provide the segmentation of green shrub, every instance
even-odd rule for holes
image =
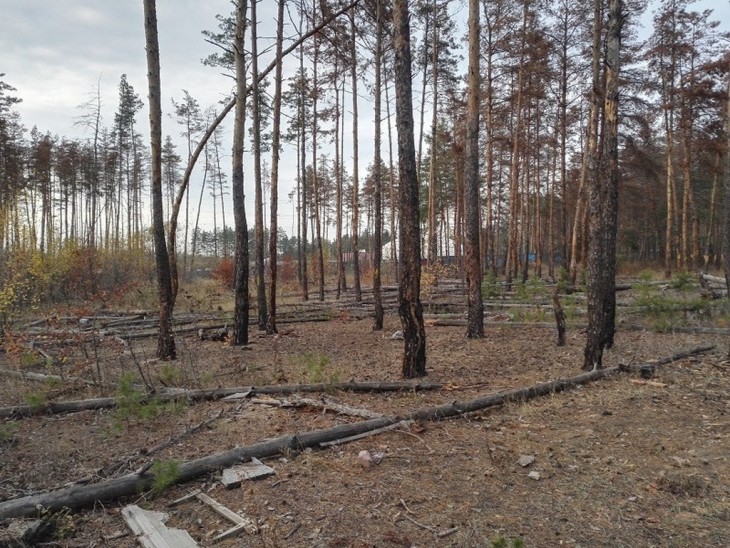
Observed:
[[[180,463],[174,459],[169,461],[155,461],[151,468],[151,471],[154,476],[152,487],[152,492],[157,496],[170,486],[176,483],[180,475]]]
[[[303,355],[296,358],[300,365],[305,369],[309,382],[316,383],[334,383],[339,382],[339,373],[336,371],[331,371],[328,367],[331,361],[330,357],[316,352],[312,352]]]
[[[8,421],[0,424],[0,443],[4,443],[9,442],[13,440],[16,434],[18,429],[18,425],[16,421]]]

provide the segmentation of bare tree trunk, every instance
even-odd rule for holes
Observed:
[[[727,117],[725,120],[725,131],[727,142],[727,152],[725,152],[725,176],[723,182],[723,189],[725,193],[723,200],[722,239],[722,265],[725,272],[725,284],[728,290],[728,298],[730,298],[730,76],[728,76],[727,91]],[[730,350],[728,354],[730,357]]]
[[[396,123],[398,130],[398,146],[400,193],[400,264],[399,309],[405,344],[402,372],[405,379],[426,376],[426,341],[422,305],[420,299],[421,254],[420,250],[419,195],[418,177],[416,171],[412,105],[410,28],[407,0],[394,0],[393,7],[396,101]]]
[[[317,113],[319,91],[318,86],[318,64],[319,44],[315,35],[314,44],[313,75],[313,86],[314,90],[313,107],[312,138],[312,185],[314,209],[314,217],[316,233],[318,260],[319,296],[319,301],[324,301],[324,280],[325,276],[322,238],[321,229],[321,223],[319,178],[317,161],[318,145],[318,111]],[[314,13],[316,18],[316,7]]]
[[[149,107],[152,181],[151,188],[153,207],[153,226],[159,307],[159,332],[156,356],[161,359],[172,359],[176,357],[175,345],[171,325],[173,310],[173,303],[169,259],[165,238],[163,211],[162,180],[162,160],[161,156],[162,138],[161,126],[162,120],[160,69],[156,6],[155,0],[144,0],[145,31],[149,89]]]
[[[252,120],[253,126],[254,175],[255,227],[255,275],[257,299],[257,317],[259,330],[265,330],[267,325],[267,310],[265,280],[264,247],[263,190],[261,163],[261,146],[260,93],[258,72],[257,9],[258,0],[252,0],[251,5],[251,65],[253,84]]]
[[[603,139],[603,154],[599,169],[591,178],[589,206],[590,210],[590,233],[588,295],[588,326],[583,369],[589,370],[602,368],[603,349],[613,346],[615,326],[615,284],[617,219],[619,174],[618,151],[618,117],[621,29],[623,20],[622,9],[622,0],[610,0],[606,52],[606,78],[604,103],[605,135]],[[593,23],[600,26],[600,19]]]
[[[346,290],[345,273],[345,268],[343,257],[342,237],[343,233],[343,181],[342,158],[340,145],[344,140],[344,117],[342,114],[340,106],[340,98],[338,84],[338,67],[337,59],[335,59],[335,81],[334,85],[335,105],[335,119],[334,123],[335,133],[334,141],[335,145],[335,174],[336,196],[336,252],[337,274],[337,284],[336,295],[339,300],[341,292]],[[340,131],[340,122],[342,118],[342,135]]]
[[[248,232],[246,217],[243,178],[243,163],[246,84],[245,75],[245,58],[244,39],[246,22],[247,0],[238,0],[236,8],[236,29],[234,47],[234,58],[236,73],[236,91],[238,99],[235,103],[235,113],[232,155],[232,192],[236,240],[235,257],[235,273],[234,288],[235,296],[233,345],[248,345],[249,311],[249,265]]]
[[[389,87],[386,83],[385,89],[386,99],[386,109],[388,137],[389,157],[389,174],[390,182],[389,189],[390,193],[391,209],[390,228],[391,226],[391,258],[395,282],[399,284],[399,270],[398,249],[396,245],[396,224],[398,212],[398,201],[396,195],[396,184],[393,156],[393,146],[391,116],[389,92]]]
[[[374,163],[375,167],[374,182],[374,239],[373,262],[373,288],[375,313],[374,330],[382,330],[384,317],[381,287],[382,239],[383,224],[382,215],[381,126],[381,100],[382,40],[383,27],[382,22],[382,0],[376,0],[376,33],[375,56],[375,81],[374,92],[375,96],[374,113],[375,122],[374,151]]]
[[[358,127],[357,66],[356,33],[354,14],[350,14],[351,32],[351,74],[352,82],[353,112],[353,193],[352,197],[353,203],[352,234],[353,256],[353,283],[356,302],[360,302],[362,299],[359,260],[359,169],[358,165],[359,157],[359,149],[358,142],[359,134]]]
[[[198,159],[208,141],[216,129],[235,106],[237,101],[236,97],[240,95],[237,93],[232,100],[228,102],[217,117],[206,130],[188,163],[175,202],[170,220],[170,228],[168,236],[168,246],[170,254],[170,264],[172,276],[173,298],[176,296],[178,280],[177,267],[177,259],[175,245],[179,210],[191,176]],[[297,49],[301,47],[304,41],[318,32],[334,20],[348,11],[358,4],[359,0],[354,1],[334,12],[317,25],[313,25],[311,29],[302,35],[282,52],[282,58]],[[274,69],[277,61],[274,61],[258,74],[258,81],[260,81]],[[251,91],[247,88],[242,96],[245,100],[245,95]],[[305,289],[305,301],[307,292]],[[109,232],[109,226],[106,231]]]
[[[479,211],[480,207],[479,184],[479,91],[480,87],[479,66],[479,35],[480,29],[478,0],[469,0],[468,33],[469,39],[468,99],[465,173],[466,209],[465,213],[466,227],[466,267],[468,287],[468,324],[466,336],[470,338],[484,338],[483,318],[484,314],[481,290],[482,273],[480,255],[480,232]]]
[[[578,253],[578,239],[580,227],[585,224],[583,220],[588,209],[587,199],[585,195],[588,184],[588,177],[594,177],[596,173],[589,173],[591,164],[595,159],[598,143],[599,99],[600,79],[601,33],[602,7],[600,2],[594,0],[594,20],[592,50],[592,81],[593,91],[590,105],[588,131],[586,146],[584,150],[580,181],[576,201],[575,213],[571,235],[570,270],[570,284],[575,286],[577,275]]]
[[[435,202],[437,181],[436,172],[437,133],[438,113],[438,46],[439,38],[436,17],[437,6],[436,0],[432,0],[431,17],[433,18],[431,43],[432,51],[432,76],[432,96],[431,149],[429,172],[428,218],[427,257],[430,266],[436,262],[438,256],[437,245],[436,212],[436,206]]]
[[[300,170],[298,183],[301,195],[300,200],[300,227],[301,238],[300,242],[301,246],[299,259],[300,263],[300,280],[303,301],[307,301],[309,297],[307,262],[307,195],[306,172],[306,126],[305,122],[306,114],[306,99],[304,86],[302,82],[300,89],[299,105],[300,109],[299,115],[300,119],[300,147],[299,158]],[[299,61],[300,73],[303,78],[304,72],[304,51],[303,44],[300,44]],[[303,25],[304,11],[302,8],[300,18],[300,29]]]
[[[718,149],[715,156],[715,163],[711,191],[709,209],[709,217],[707,225],[706,238],[703,260],[703,267],[706,271],[710,266],[713,256],[716,252],[715,238],[716,234],[715,219],[717,204],[717,193],[719,184],[720,168],[720,161],[721,155]]]
[[[507,289],[511,289],[513,278],[518,271],[519,219],[519,171],[521,150],[520,143],[522,131],[522,109],[526,51],[526,33],[528,10],[528,4],[525,2],[523,10],[520,50],[520,59],[517,78],[516,100],[514,108],[515,117],[514,128],[512,135],[512,153],[510,173],[510,190],[509,221],[505,268]]]
[[[278,188],[280,149],[280,137],[282,90],[282,65],[284,4],[285,0],[278,0],[276,52],[275,90],[273,105],[272,165],[271,169],[270,224],[269,247],[270,288],[268,314],[266,329],[267,334],[277,333],[276,320],[276,308],[277,266],[278,252],[277,248],[278,228],[277,220],[278,212]]]

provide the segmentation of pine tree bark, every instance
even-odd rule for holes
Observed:
[[[484,338],[483,318],[484,312],[481,292],[482,270],[482,263],[480,259],[480,220],[479,211],[481,203],[479,189],[479,95],[480,84],[479,69],[479,36],[480,30],[478,0],[469,0],[468,32],[469,42],[468,93],[465,177],[465,204],[466,244],[465,248],[468,291],[468,324],[466,336],[470,338]]]
[[[588,326],[583,369],[589,370],[602,368],[603,349],[612,347],[614,338],[616,301],[615,294],[616,252],[619,171],[618,156],[618,117],[621,29],[623,20],[622,9],[622,0],[610,0],[606,46],[605,78],[603,155],[598,169],[591,178],[589,191],[590,225],[590,239],[588,271]]]
[[[145,31],[149,90],[149,107],[152,179],[151,187],[153,214],[153,227],[159,309],[159,331],[156,356],[161,359],[172,359],[176,358],[175,343],[172,332],[171,322],[173,310],[173,302],[169,258],[165,237],[162,188],[162,160],[161,156],[162,138],[162,120],[160,69],[156,6],[155,0],[144,0]]]
[[[267,320],[267,309],[265,279],[264,249],[263,186],[261,164],[261,135],[260,102],[262,98],[260,93],[258,73],[257,6],[257,0],[253,0],[251,4],[251,66],[253,82],[252,122],[253,126],[254,178],[255,225],[254,229],[255,247],[255,276],[257,300],[257,321],[259,330],[266,330]]]
[[[376,20],[375,68],[374,105],[375,130],[374,143],[374,163],[375,167],[374,182],[374,239],[373,262],[373,286],[375,317],[374,322],[374,330],[383,330],[384,312],[382,298],[381,267],[382,263],[382,233],[383,229],[382,210],[381,129],[381,99],[382,41],[383,26],[382,21],[382,0],[376,0]]]
[[[249,265],[248,232],[245,208],[245,201],[243,179],[243,164],[246,85],[244,39],[246,22],[247,0],[238,0],[236,8],[236,26],[234,48],[234,59],[236,74],[236,91],[235,112],[232,154],[232,194],[234,213],[235,235],[235,269],[234,290],[235,296],[233,345],[248,345],[249,311]]]
[[[276,50],[275,89],[273,103],[272,165],[271,169],[269,255],[270,261],[269,266],[270,274],[269,302],[266,329],[267,334],[277,333],[276,318],[277,261],[278,257],[277,241],[278,235],[278,185],[280,152],[282,85],[283,41],[284,0],[278,0]]]
[[[351,33],[351,66],[353,122],[353,185],[352,206],[353,210],[352,227],[353,269],[353,283],[356,302],[362,302],[359,256],[359,163],[359,153],[358,106],[357,83],[358,78],[357,67],[356,30],[355,23],[354,14],[350,13]]]
[[[419,200],[419,188],[416,167],[413,124],[411,68],[410,26],[407,0],[393,0],[394,48],[395,53],[394,74],[396,93],[396,124],[398,131],[399,186],[400,193],[399,200],[401,224],[399,254],[400,260],[399,310],[403,332],[405,349],[403,359],[402,373],[405,379],[426,376],[426,340],[422,305],[420,299],[421,252],[420,245]]]

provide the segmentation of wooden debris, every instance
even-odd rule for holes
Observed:
[[[639,385],[643,385],[660,388],[664,388],[668,386],[666,383],[656,382],[658,381],[652,381],[640,379],[630,379],[629,382],[635,384]]]
[[[235,536],[244,531],[248,534],[252,535],[257,533],[258,529],[254,521],[250,518],[234,512],[213,498],[203,493],[199,490],[196,490],[170,503],[168,506],[175,506],[193,499],[194,498],[207,505],[220,515],[232,522],[235,526],[212,538],[215,543],[231,537]]]
[[[250,480],[263,478],[275,474],[275,470],[260,461],[254,457],[251,462],[224,469],[222,473],[222,478],[221,482],[224,487],[230,489],[239,487],[244,480]]]
[[[241,387],[189,390],[174,389],[160,394],[147,396],[161,402],[183,399],[190,401],[214,401],[237,393],[262,394],[293,394],[299,392],[329,392],[339,390],[357,392],[382,392],[436,390],[444,386],[440,383],[401,381],[387,382],[350,382],[341,383],[291,384],[272,385],[257,387]],[[116,407],[118,403],[117,398],[110,397],[85,400],[50,402],[35,406],[27,405],[0,408],[0,418],[20,417],[43,414],[57,414]]]
[[[319,443],[319,446],[323,448],[337,445],[354,441],[389,431],[410,426],[414,422],[409,420],[404,420],[384,427],[371,430],[344,438],[336,439]]]
[[[356,408],[339,403],[329,398],[324,397],[320,400],[316,400],[309,398],[294,396],[288,399],[262,398],[251,398],[250,402],[256,404],[268,405],[277,407],[286,408],[311,407],[321,409],[324,411],[332,411],[340,414],[368,419],[377,418],[383,415],[366,409]],[[224,400],[228,401],[228,397]]]
[[[234,527],[225,531],[214,538],[215,542],[234,536],[243,531],[250,535],[258,533],[258,528],[252,519],[241,515],[231,510],[214,499],[203,493],[199,493],[195,496],[201,501],[208,505],[219,514],[235,524]]]
[[[76,382],[91,385],[97,384],[92,381],[78,377],[64,377],[57,375],[37,373],[38,372],[22,371],[0,368],[0,374],[9,376],[18,377],[27,380],[42,382]]]
[[[165,526],[164,522],[168,519],[168,515],[164,513],[144,510],[135,505],[130,505],[122,508],[122,516],[136,536],[139,543],[145,548],[198,548],[197,544],[187,531],[180,529],[172,529]]]
[[[586,372],[576,376],[489,395],[463,402],[455,401],[436,407],[415,411],[404,417],[388,416],[292,435],[288,435],[260,442],[244,447],[238,447],[181,464],[176,483],[186,482],[226,466],[255,457],[261,458],[292,451],[299,451],[308,447],[325,446],[330,442],[341,443],[362,434],[370,435],[387,427],[397,428],[404,421],[423,421],[438,420],[501,405],[510,402],[525,401],[585,384],[641,366],[622,366]],[[140,475],[132,474],[89,485],[74,485],[56,490],[0,501],[0,521],[15,517],[35,516],[39,506],[54,511],[66,507],[72,509],[91,505],[98,501],[111,500],[135,494],[150,488],[154,480],[154,474],[147,472]],[[712,350],[715,346],[705,346],[682,352],[655,362],[657,366]]]

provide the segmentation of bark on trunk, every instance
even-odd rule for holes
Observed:
[[[272,165],[271,167],[269,255],[270,261],[270,288],[268,314],[266,329],[267,334],[277,333],[276,320],[276,301],[278,245],[277,247],[278,229],[277,219],[278,213],[278,185],[280,150],[280,132],[282,89],[282,67],[284,0],[278,0],[276,56],[277,62],[275,73],[275,91],[273,105]]]
[[[396,124],[398,131],[399,184],[400,195],[399,199],[401,224],[400,233],[400,262],[399,310],[403,331],[405,349],[403,359],[402,373],[405,379],[426,376],[426,342],[420,291],[421,257],[419,219],[419,188],[416,170],[412,105],[410,28],[407,0],[395,0],[393,4],[396,104]]]
[[[375,313],[374,324],[374,330],[383,330],[384,312],[381,287],[382,243],[382,234],[383,228],[382,209],[381,130],[381,84],[382,32],[383,28],[382,21],[382,0],[376,0],[376,30],[375,65],[375,111],[374,162],[375,166],[374,197],[374,225],[373,283],[374,309]]]
[[[479,189],[479,96],[480,81],[479,72],[479,6],[477,0],[469,0],[469,59],[467,129],[466,142],[465,195],[466,209],[465,213],[466,227],[466,267],[468,287],[468,324],[466,336],[470,338],[484,338],[483,318],[484,312],[481,292],[482,270],[482,263],[480,259],[480,220],[479,211],[481,203]]]
[[[266,330],[267,320],[267,308],[265,282],[264,247],[263,192],[261,161],[261,133],[260,104],[261,98],[259,88],[258,69],[257,14],[257,1],[252,1],[251,6],[251,66],[253,82],[252,122],[253,126],[254,176],[255,226],[255,275],[257,302],[257,317],[259,330]]]
[[[245,75],[244,40],[246,20],[247,0],[238,0],[236,11],[236,28],[234,48],[234,56],[236,72],[236,92],[239,100],[235,103],[235,113],[232,155],[232,192],[236,241],[234,290],[235,296],[233,345],[248,345],[249,309],[249,292],[248,288],[249,272],[248,232],[246,217],[243,178],[243,168],[245,105],[246,88]]]
[[[606,54],[606,81],[604,107],[605,129],[603,161],[600,168],[591,179],[590,198],[589,202],[591,219],[590,224],[591,237],[589,255],[588,316],[589,323],[584,358],[584,370],[601,369],[603,350],[612,346],[614,337],[616,300],[615,295],[616,247],[619,171],[618,158],[618,124],[620,52],[622,17],[621,0],[610,0]]]
[[[172,332],[171,322],[174,305],[169,258],[165,237],[163,210],[161,149],[162,145],[161,126],[162,117],[159,48],[157,29],[156,4],[154,0],[144,0],[145,29],[150,106],[149,110],[151,145],[151,160],[152,180],[151,184],[156,270],[158,289],[159,315],[159,331],[156,356],[161,359],[172,359],[176,357],[175,343]]]

